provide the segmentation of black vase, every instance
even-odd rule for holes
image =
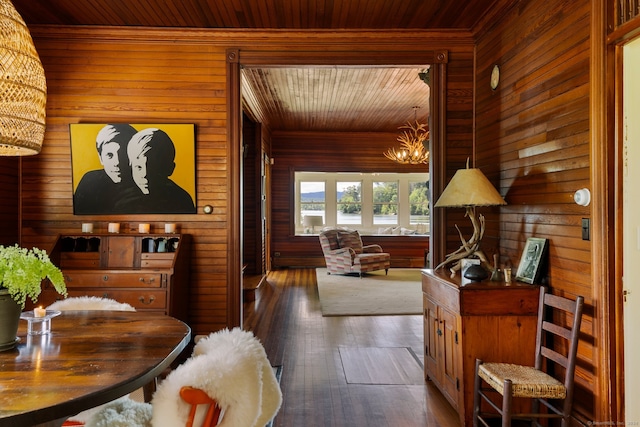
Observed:
[[[482,266],[477,264],[473,264],[467,268],[464,274],[464,277],[474,282],[479,282],[488,278],[489,274],[487,270],[482,267]]]
[[[17,332],[20,320],[21,308],[10,295],[7,289],[0,288],[0,351],[12,349],[17,344]]]

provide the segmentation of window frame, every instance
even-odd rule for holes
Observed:
[[[383,172],[379,173],[349,172],[334,172],[292,171],[294,184],[292,223],[293,235],[306,235],[302,223],[301,198],[301,182],[325,182],[325,196],[324,227],[316,227],[316,233],[322,228],[328,226],[347,227],[358,230],[363,234],[377,234],[380,228],[397,227],[414,230],[420,235],[428,235],[430,216],[428,222],[417,224],[411,224],[410,204],[409,200],[410,192],[410,183],[430,181],[430,176],[429,172],[415,172],[397,173]],[[398,220],[396,225],[374,224],[373,205],[373,182],[393,182],[398,182]],[[360,224],[337,224],[337,182],[361,182],[361,202],[362,207]]]

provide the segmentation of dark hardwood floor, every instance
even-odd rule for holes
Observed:
[[[281,387],[283,394],[283,404],[273,424],[277,427],[352,426],[398,427],[429,426],[460,427],[457,415],[433,385],[423,380],[423,322],[421,316],[378,316],[322,317],[314,269],[288,269],[271,272],[256,291],[254,301],[244,302],[245,329],[250,330],[262,341],[272,365],[282,365]],[[391,383],[354,381],[348,371],[352,373],[357,368],[367,376],[378,378],[386,359],[377,363],[377,357],[391,352],[405,355],[405,365],[411,365],[414,377]]]

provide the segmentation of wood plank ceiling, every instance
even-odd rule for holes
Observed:
[[[13,0],[14,5],[28,25],[142,26],[146,27],[218,28],[313,30],[403,29],[426,30],[472,30],[499,0],[474,0],[460,1],[436,0],[148,0]],[[248,105],[260,105],[260,114],[273,130],[374,131],[395,131],[399,126],[416,117],[424,123],[428,114],[429,88],[417,75],[426,68],[364,68],[350,67],[306,68],[268,68],[243,70],[243,91],[252,91],[253,102]]]

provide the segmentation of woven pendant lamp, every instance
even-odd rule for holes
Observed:
[[[0,0],[0,156],[18,156],[39,154],[44,137],[45,125],[46,81],[43,68],[29,32],[24,21],[14,7],[10,0]]]

